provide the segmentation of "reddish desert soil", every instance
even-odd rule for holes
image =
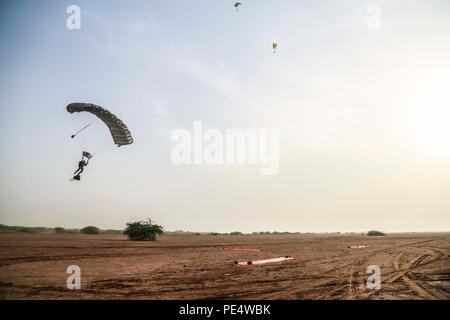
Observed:
[[[0,234],[0,299],[450,299],[450,233],[425,234],[399,234],[380,237],[370,237],[359,235],[299,235],[237,236],[165,236],[155,242],[132,242],[119,235],[42,235]],[[369,290],[365,285],[368,265],[378,265],[381,269],[381,290]],[[68,290],[66,284],[67,277],[66,268],[70,265],[78,265],[81,269],[81,290]],[[292,260],[262,265],[238,266],[233,262],[287,256],[293,256]],[[222,247],[264,248],[262,252],[223,251]],[[362,244],[369,245],[369,248],[351,249],[347,247]]]

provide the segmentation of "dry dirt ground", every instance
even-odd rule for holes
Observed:
[[[0,234],[0,299],[450,299],[450,233],[445,233],[424,234],[399,234],[382,237],[370,237],[359,235],[305,235],[231,236],[166,236],[155,242],[132,242],[119,235],[42,235]],[[78,265],[81,269],[81,290],[69,290],[66,285],[67,275],[66,270],[69,265]],[[371,264],[381,267],[381,290],[369,290],[366,285],[367,269]],[[277,257],[291,255],[294,260],[262,265],[238,266],[233,262]],[[222,247],[264,248],[262,252],[223,251]],[[348,246],[366,244],[370,248],[352,249]]]

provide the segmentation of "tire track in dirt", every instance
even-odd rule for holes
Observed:
[[[390,285],[396,282],[400,279],[412,290],[424,299],[430,300],[439,299],[448,299],[448,297],[423,283],[420,283],[409,273],[419,266],[424,266],[439,260],[445,259],[447,258],[447,254],[441,251],[430,248],[417,247],[415,248],[407,248],[410,250],[403,250],[397,255],[393,262],[394,274],[382,281],[382,284]],[[411,253],[411,249],[418,249],[422,252],[409,262],[404,262],[403,257],[409,253]],[[377,292],[377,291],[368,294],[369,297]],[[385,290],[385,286],[382,286],[382,290]],[[426,252],[423,252],[424,248]]]
[[[428,300],[436,299],[436,297],[427,290],[417,283],[411,279],[408,275],[409,272],[418,265],[430,255],[428,253],[424,253],[415,259],[412,263],[408,264],[404,267],[403,266],[402,257],[408,252],[401,252],[395,259],[393,264],[396,271],[400,271],[400,277],[395,277],[391,284],[401,278],[409,288],[410,288],[420,296],[425,299]]]
[[[349,280],[342,283],[342,285],[348,286],[348,291],[347,289],[345,294],[343,289],[338,287],[320,296],[319,295],[319,299],[328,299],[333,296],[335,296],[337,292],[342,292],[345,299],[356,299],[356,291],[361,288],[358,282],[358,277],[363,278],[364,272],[364,267],[370,260],[370,258],[375,256],[379,253],[384,252],[395,252],[397,248],[404,247],[404,245],[397,245],[391,247],[387,249],[385,248],[367,253],[363,256],[357,253],[350,256],[351,259],[355,256],[358,257],[356,261],[349,263],[330,271],[334,271],[335,272],[346,267],[350,267],[350,271]],[[427,243],[435,240],[428,240],[412,243],[414,245]],[[362,271],[362,276],[359,276],[359,271]]]
[[[27,263],[43,262],[56,261],[66,260],[85,259],[94,259],[109,258],[131,256],[143,256],[143,254],[134,254],[118,253],[116,254],[86,254],[64,255],[45,256],[25,257],[18,257],[5,259],[0,261],[0,267],[18,264]]]
[[[431,242],[436,241],[436,239],[429,240],[412,243],[413,247],[408,247],[408,251],[402,251],[394,260],[394,274],[383,282],[390,284],[401,278],[407,278],[409,285],[413,287],[416,292],[421,292],[426,299],[436,299],[429,294],[433,290],[427,290],[419,285],[410,278],[407,274],[429,256],[429,254],[425,254],[421,255],[411,262],[411,263],[406,270],[400,267],[400,263],[402,255],[415,248]],[[364,276],[364,270],[363,266],[368,262],[370,257],[380,252],[386,252],[386,250],[379,250],[370,255],[370,254],[358,260],[352,266],[350,270],[347,299],[354,299],[356,295],[356,291],[361,288],[358,284],[357,278],[359,277],[359,271],[362,267],[362,273]],[[379,290],[366,294],[362,293],[360,297],[369,297]],[[401,247],[405,248],[403,244],[395,247],[390,248],[389,252],[395,252],[395,249]],[[440,256],[432,260],[425,263],[427,264],[439,259]]]
[[[402,279],[411,289],[419,294],[423,298],[428,300],[435,299],[444,299],[448,298],[428,286],[423,282],[421,283],[413,277],[410,273],[412,270],[428,257],[432,257],[426,264],[442,259],[444,256],[441,251],[431,249],[427,249],[438,254],[434,256],[434,257],[428,253],[422,254],[419,258],[406,268],[408,271],[402,275]],[[398,258],[394,263],[394,267],[396,270],[400,270],[402,266],[402,262],[401,257],[403,256],[404,252],[397,257]]]
[[[354,262],[344,264],[323,272],[320,274],[326,279],[319,281],[315,281],[308,285],[303,286],[302,290],[295,290],[291,293],[296,294],[311,292],[315,290],[320,291],[326,291],[326,293],[315,297],[314,299],[338,299],[342,298],[349,299],[355,299],[357,290],[359,287],[357,280],[360,269],[364,275],[364,265],[368,263],[372,257],[376,256],[379,253],[390,252],[394,253],[399,248],[403,248],[406,246],[410,246],[414,247],[436,241],[436,239],[428,239],[428,240],[396,245],[362,254],[360,253],[351,254],[346,257],[349,259],[357,259],[356,263]],[[350,268],[350,274],[347,279],[337,274],[340,271],[347,268]],[[329,257],[323,257],[325,258],[311,259],[307,261],[315,262],[322,261],[331,258]],[[276,293],[268,296],[269,300],[272,296],[277,297]],[[343,256],[334,256],[338,258]]]
[[[361,289],[362,284],[358,280],[364,279],[364,267],[370,260],[370,258],[381,252],[386,252],[386,249],[374,251],[352,263],[343,265],[323,273],[329,274],[350,266],[350,275],[348,281],[340,281],[331,276],[325,279],[314,282],[314,287],[323,289],[327,288],[328,292],[316,298],[321,299],[330,299],[330,297],[340,297],[345,296],[345,299],[366,298],[379,291],[374,291],[369,294],[362,293],[359,297],[356,292]],[[448,254],[441,249],[428,248],[437,253],[437,255],[433,255],[429,253],[424,253],[414,259],[406,268],[400,265],[402,256],[410,250],[421,248],[420,245],[426,244],[437,240],[433,240],[421,241],[410,244],[413,247],[408,248],[408,251],[403,251],[394,258],[394,272],[389,272],[389,274],[394,273],[385,282],[390,284],[401,278],[416,292],[425,299],[448,299],[448,297],[423,284],[420,284],[415,280],[408,273],[418,266],[422,266],[444,258],[448,258]],[[261,299],[274,299],[279,298],[280,292],[272,292],[263,295]],[[299,297],[295,293],[305,292],[309,290],[305,288],[297,292],[287,292],[283,293],[293,298]],[[398,245],[387,250],[394,254],[397,248],[405,248],[405,245]],[[348,287],[346,295],[342,286]]]
[[[362,275],[364,275],[364,265],[368,262],[368,258],[363,258],[356,261],[356,262],[352,264],[350,274],[348,286],[348,293],[346,298],[351,300],[354,299],[354,292],[358,290],[360,285],[359,280],[361,280],[357,278],[364,278],[359,275],[359,271],[363,270],[362,271]]]
[[[313,240],[314,248],[303,249],[310,242],[285,241],[265,243],[265,253],[270,256],[276,250],[282,250],[297,257],[292,263],[243,268],[235,267],[233,263],[234,255],[213,253],[225,245],[210,244],[190,245],[140,246],[132,245],[128,247],[93,246],[88,252],[85,247],[53,246],[46,251],[44,256],[30,250],[33,256],[25,257],[26,251],[19,249],[20,256],[10,257],[6,252],[0,261],[0,265],[40,262],[47,262],[46,266],[58,260],[83,259],[87,265],[94,266],[94,270],[88,281],[84,282],[76,297],[92,298],[103,297],[119,299],[139,298],[162,299],[185,299],[194,297],[199,299],[362,299],[367,292],[358,286],[358,282],[365,274],[364,268],[366,264],[379,261],[387,269],[383,275],[391,279],[399,275],[411,261],[405,262],[405,256],[400,256],[399,270],[391,267],[397,255],[407,249],[408,256],[416,260],[418,252],[424,254],[424,249],[428,255],[418,262],[416,266],[429,264],[432,259],[447,258],[448,254],[442,251],[438,253],[424,246],[443,246],[442,239],[419,238],[406,238],[411,241],[392,242],[388,239],[377,239],[370,243],[371,249],[353,250],[347,248],[350,240],[339,242],[331,242],[334,238],[327,239],[323,249]],[[7,297],[15,296],[20,297],[22,293],[29,297],[75,297],[72,293],[63,287],[52,286],[52,282],[36,286],[39,281],[29,286],[11,283],[12,277],[7,283],[0,283],[0,291],[12,293]],[[183,254],[181,262],[174,264],[172,259],[167,259],[149,272],[144,268],[122,269],[128,273],[117,272],[101,273],[96,271],[99,259],[113,258],[107,262],[116,263],[123,267],[123,261],[132,260],[138,265],[143,262],[145,267],[152,262],[146,257],[155,254],[166,256],[170,254],[179,258],[179,254]],[[441,269],[430,266],[431,273],[426,271],[418,274],[411,272],[407,275],[424,290],[435,290],[433,286],[426,287],[428,276],[432,276],[436,270],[444,274]],[[213,259],[201,262],[195,259],[207,252]],[[4,270],[14,275],[14,267],[5,267]],[[36,267],[31,264],[20,266],[24,269]],[[266,248],[270,243],[281,246]],[[50,273],[46,273],[50,280],[55,277]],[[75,249],[56,252],[62,248]],[[417,289],[406,293],[412,295]],[[236,246],[245,244],[238,242]],[[288,243],[288,248],[282,246]],[[118,250],[103,250],[109,248]]]

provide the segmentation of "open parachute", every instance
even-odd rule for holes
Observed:
[[[275,53],[278,47],[278,44],[274,42],[273,44],[272,42],[272,48],[274,53]]]
[[[88,112],[96,116],[103,121],[110,131],[115,144],[119,147],[123,145],[128,145],[133,143],[133,138],[130,132],[125,124],[116,116],[112,113],[106,109],[100,106],[94,104],[86,103],[71,103],[66,108],[69,113],[80,112]],[[75,136],[73,134],[72,138]]]

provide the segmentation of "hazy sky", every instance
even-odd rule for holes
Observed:
[[[391,231],[450,230],[450,2],[446,0],[346,1],[303,1],[245,0],[237,13],[232,0],[172,1],[0,1],[0,211],[0,222],[7,225],[123,228],[126,222],[150,217],[170,230],[217,231],[361,231],[372,229]],[[178,128],[191,129],[197,119],[209,128],[272,128],[280,130],[280,166],[278,175],[263,176],[256,165],[173,165],[170,156],[172,148],[171,133]],[[95,118],[84,115],[69,115],[64,108],[75,101],[96,103],[111,110],[127,124],[135,140],[134,144],[116,149],[107,129],[99,122],[72,141],[69,135]],[[79,182],[68,182],[84,148],[96,153]],[[71,3],[81,7],[81,30],[68,30],[66,9]],[[369,28],[367,10],[372,4],[380,9],[381,29]],[[278,42],[278,53],[272,53],[272,42]]]

